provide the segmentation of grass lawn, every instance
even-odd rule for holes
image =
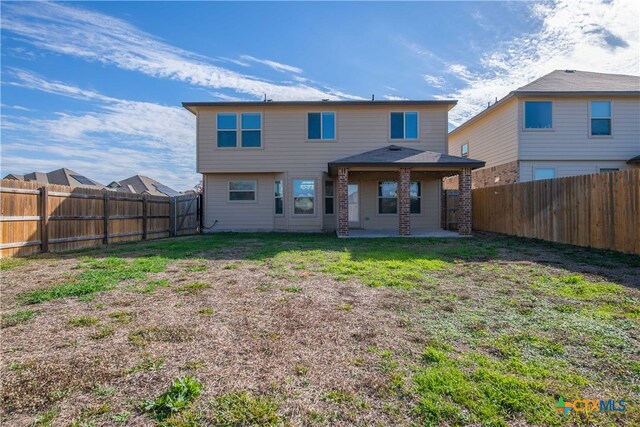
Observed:
[[[218,234],[112,246],[104,249],[1,261],[2,297],[0,424],[15,426],[47,426],[160,425],[164,426],[461,425],[610,425],[640,425],[640,257],[492,235],[466,239],[341,239],[318,235],[270,234]],[[554,408],[558,399],[626,400],[626,412],[572,411],[565,416]]]

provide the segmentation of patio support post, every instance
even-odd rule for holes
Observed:
[[[410,200],[410,193],[411,173],[409,168],[401,168],[399,171],[398,200],[399,228],[399,236],[407,236],[411,234]]]
[[[338,169],[338,183],[337,190],[338,212],[338,237],[345,237],[349,236],[349,227],[348,204],[349,204],[348,197],[348,179],[349,169],[342,167]]]
[[[472,235],[472,201],[471,178],[471,168],[464,168],[460,170],[459,177],[459,193],[458,220],[457,218],[458,226],[458,231],[460,235]]]

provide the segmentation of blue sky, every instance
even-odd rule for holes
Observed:
[[[200,179],[195,172],[195,119],[179,106],[181,101],[230,100],[260,100],[265,94],[273,100],[354,99],[362,98],[391,99],[457,99],[459,104],[450,114],[450,127],[455,127],[486,107],[487,103],[557,68],[640,75],[639,5],[631,0],[617,0],[601,2],[287,2],[72,2],[66,3],[2,2],[2,163],[2,175],[68,167],[106,184],[141,172],[181,191],[190,188]]]

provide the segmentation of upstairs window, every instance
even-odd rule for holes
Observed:
[[[317,112],[312,113],[308,113],[308,140],[334,140],[336,135],[335,124],[335,113],[331,112]]]
[[[469,145],[470,144],[466,143],[461,146],[461,157],[464,158],[468,158],[469,156]]]
[[[228,183],[229,197],[229,201],[256,201],[256,181],[231,181]]]
[[[525,101],[525,129],[552,129],[552,102],[548,101]]]
[[[390,139],[418,139],[418,112],[390,112]]]
[[[591,115],[591,136],[607,136],[611,135],[611,101],[591,101],[591,107],[590,111]]]
[[[219,113],[217,116],[217,146],[221,148],[234,148],[239,146],[243,148],[257,148],[261,147],[261,113],[241,113],[238,121],[238,114],[234,113]],[[240,131],[240,143],[238,143],[238,137]],[[240,121],[240,129],[237,127]]]
[[[254,148],[261,147],[261,113],[241,113],[242,137],[241,146],[245,148]]]
[[[222,148],[237,147],[237,114],[227,114],[219,113],[217,116],[217,146]]]

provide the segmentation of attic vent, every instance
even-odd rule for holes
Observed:
[[[565,73],[575,73],[575,70],[571,70],[567,69],[566,71],[565,69]]]
[[[398,146],[393,145],[389,147],[389,150],[392,151],[401,151],[402,149],[402,148]]]

